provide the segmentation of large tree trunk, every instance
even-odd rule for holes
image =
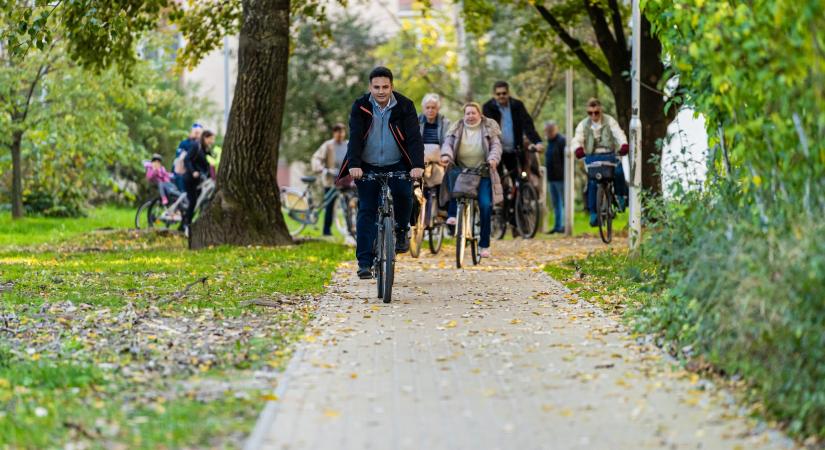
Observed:
[[[281,213],[277,175],[278,150],[286,94],[289,41],[289,0],[243,0],[243,23],[240,34],[238,79],[231,109],[222,159],[217,179],[217,188],[212,201],[200,219],[191,226],[190,248],[195,249],[211,245],[283,245],[293,243]]]
[[[21,148],[23,131],[14,131],[12,135],[11,153],[12,155],[12,187],[11,191],[12,217],[16,219],[24,217],[24,213],[22,197],[22,167]]]

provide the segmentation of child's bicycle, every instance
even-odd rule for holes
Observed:
[[[181,223],[184,214],[188,205],[188,199],[186,193],[170,193],[169,198],[169,203],[163,206],[160,195],[153,197],[142,204],[138,209],[135,218],[135,229],[163,228],[167,229],[177,224]],[[201,182],[200,188],[201,193],[197,200],[195,211],[196,218],[206,206],[211,198],[215,188],[215,183],[212,179],[208,178]]]

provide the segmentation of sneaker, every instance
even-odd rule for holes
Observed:
[[[357,271],[357,276],[358,274],[359,279],[369,279],[373,278],[372,271],[368,268],[363,267],[359,267]]]
[[[396,254],[399,254],[408,252],[410,248],[410,242],[408,234],[405,230],[404,232],[396,232],[396,236],[395,249]]]
[[[589,222],[591,227],[597,227],[598,225],[598,217],[596,213],[591,213],[590,216],[590,222]]]
[[[446,225],[451,226],[455,226],[457,222],[456,218],[454,217],[449,217],[446,221]]]
[[[489,249],[490,248],[479,248],[480,252],[479,254],[481,258],[489,258],[491,257],[491,253]]]

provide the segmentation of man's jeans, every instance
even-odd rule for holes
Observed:
[[[324,215],[323,232],[324,235],[332,235],[331,228],[333,221],[335,211],[335,205],[338,200],[337,194],[334,199],[326,206]],[[324,198],[326,198],[330,191],[337,189],[334,187],[327,187],[324,191]]]
[[[479,186],[478,198],[480,218],[481,223],[479,247],[486,248],[490,248],[491,225],[493,205],[492,190],[492,186],[490,177],[482,177]],[[461,171],[460,168],[453,167],[448,174],[451,193],[457,178]],[[457,211],[457,201],[451,200],[448,207],[448,217],[456,217]]]
[[[554,213],[555,223],[553,231],[561,232],[564,228],[563,221],[564,223],[564,202],[563,198],[564,190],[564,181],[548,181],[548,189],[552,202]]]
[[[359,203],[356,230],[357,239],[356,252],[359,268],[372,268],[374,258],[373,247],[376,238],[378,213],[381,191],[381,182],[377,180],[359,180],[357,184]],[[412,185],[411,181],[392,178],[388,181],[392,196],[396,226],[399,233],[404,233],[408,230],[412,208]],[[366,173],[382,173],[404,171],[409,171],[403,163],[398,163],[390,166],[380,167],[363,164],[361,169]]]

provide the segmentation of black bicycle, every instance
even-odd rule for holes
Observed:
[[[491,234],[498,239],[503,239],[506,233],[508,225],[512,225],[513,237],[521,237],[525,239],[533,238],[538,231],[540,216],[540,204],[538,192],[529,181],[527,172],[521,169],[520,161],[517,166],[517,171],[514,177],[505,167],[502,179],[504,194],[504,200],[501,205],[494,207],[491,228]]]
[[[617,166],[617,162],[605,161],[596,161],[586,165],[589,178],[597,182],[596,203],[597,220],[598,224],[600,237],[604,243],[608,244],[612,241],[613,233],[613,220],[616,215],[616,209],[613,207],[617,205],[614,183],[615,170]]]
[[[374,258],[372,270],[377,282],[377,297],[382,299],[384,303],[390,303],[392,298],[392,288],[394,280],[395,255],[395,230],[396,226],[394,216],[393,201],[390,193],[389,180],[394,178],[404,180],[411,180],[408,172],[399,171],[384,173],[369,173],[364,175],[359,182],[368,181],[378,181],[381,185],[378,210],[377,235],[373,246]]]

